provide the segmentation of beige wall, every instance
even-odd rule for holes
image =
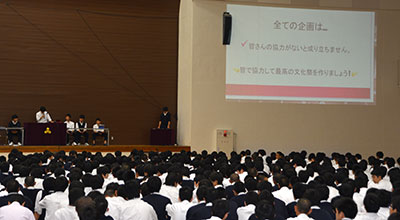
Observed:
[[[181,0],[180,29],[179,33],[178,110],[178,142],[182,145],[191,145],[193,150],[215,150],[216,128],[233,129],[237,135],[237,150],[266,148],[268,152],[278,150],[285,152],[304,149],[311,151],[324,151],[328,153],[333,151],[348,152],[360,152],[366,155],[381,150],[394,156],[400,156],[398,149],[400,142],[400,90],[398,86],[398,61],[400,57],[400,1],[354,0],[287,0],[271,1],[267,0],[251,1],[230,1],[241,4],[274,5],[261,2],[281,2],[279,6],[332,9],[333,8],[359,10],[367,9],[376,11],[378,34],[377,59],[377,104],[373,106],[349,105],[284,104],[274,103],[240,102],[226,101],[224,97],[225,79],[225,48],[222,44],[222,14],[226,8],[227,1],[189,0]]]

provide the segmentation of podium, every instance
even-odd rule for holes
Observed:
[[[172,129],[158,129],[155,128],[151,129],[151,137],[150,144],[153,145],[174,145],[175,143],[175,131]]]
[[[24,123],[25,135],[25,145],[66,145],[66,131],[67,129],[65,123]]]

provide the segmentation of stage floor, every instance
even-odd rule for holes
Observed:
[[[0,153],[8,153],[15,148],[22,152],[32,153],[37,152],[42,152],[46,150],[53,152],[57,152],[63,150],[67,152],[74,150],[78,152],[86,151],[91,152],[113,152],[117,151],[126,152],[131,152],[133,149],[142,150],[145,152],[155,151],[156,152],[170,151],[175,152],[179,152],[183,150],[190,151],[190,146],[174,146],[152,145],[115,145],[105,146],[99,145],[93,146],[88,146],[20,146],[16,147],[10,146],[0,146]]]

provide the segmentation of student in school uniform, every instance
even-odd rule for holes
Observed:
[[[80,115],[79,120],[75,125],[75,129],[76,129],[74,133],[75,139],[75,140],[73,143],[73,145],[76,145],[80,143],[80,140],[83,135],[85,139],[85,145],[88,146],[88,139],[89,137],[87,131],[87,124],[85,121],[85,115]]]
[[[18,129],[9,129],[8,132],[8,142],[10,146],[14,144],[14,137],[17,137],[17,145],[20,146],[21,146],[22,138],[22,131]],[[8,128],[21,128],[21,124],[17,115],[15,113],[13,116],[12,114],[11,120],[8,124]]]
[[[73,134],[75,129],[75,123],[71,120],[71,116],[70,114],[66,114],[65,119],[66,129],[67,127],[66,136],[67,134],[66,143],[68,145],[70,145],[71,141],[70,143],[70,137],[74,135]]]
[[[168,214],[171,218],[171,220],[185,220],[186,218],[186,214],[189,208],[196,204],[192,203],[193,195],[193,191],[191,188],[187,187],[182,187],[179,191],[179,202],[178,202],[171,204],[167,204],[166,209],[166,210]]]
[[[37,123],[53,123],[52,119],[50,115],[47,111],[45,107],[43,106],[41,106],[39,110],[36,114],[36,119]]]
[[[99,137],[99,136],[104,138],[104,145],[107,145],[107,139],[108,137],[106,132],[105,131],[104,126],[100,118],[97,118],[95,124],[93,126],[93,135],[92,133],[93,139],[93,145],[96,145],[96,138]]]
[[[300,199],[295,206],[295,210],[297,217],[292,217],[287,219],[290,220],[311,220],[313,219],[308,216],[312,212],[311,207],[311,203],[309,200],[305,199]]]
[[[163,110],[162,115],[161,113],[159,122],[158,126],[158,129],[170,129],[171,121],[171,115],[168,111],[168,107],[164,107]]]

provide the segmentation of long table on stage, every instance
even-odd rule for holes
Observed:
[[[9,153],[13,148],[17,149],[22,152],[30,153],[41,152],[48,150],[51,152],[57,152],[62,150],[66,152],[73,150],[80,152],[84,151],[93,152],[109,152],[114,153],[112,152],[119,151],[129,153],[134,149],[138,150],[142,150],[145,152],[155,151],[156,152],[162,152],[166,151],[179,152],[183,150],[188,151],[192,150],[190,146],[174,146],[162,145],[164,146],[158,145],[118,145],[102,146],[98,145],[94,146],[68,146],[62,145],[64,146],[24,146],[16,147],[4,146],[0,146],[0,153]]]
[[[24,144],[27,145],[66,145],[66,125],[63,123],[24,123],[25,137]]]

